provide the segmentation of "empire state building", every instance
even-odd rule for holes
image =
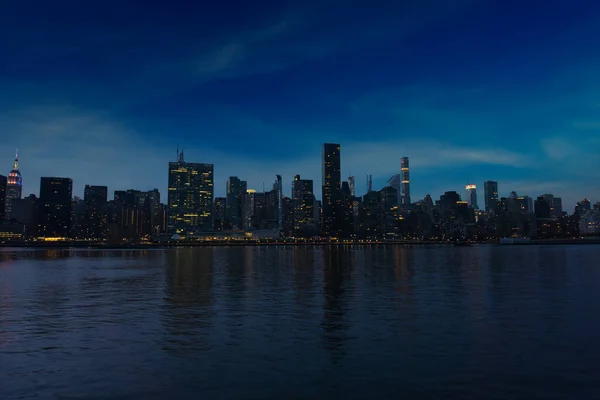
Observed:
[[[10,218],[10,216],[12,205],[12,199],[22,199],[22,179],[21,174],[19,170],[18,153],[17,151],[14,162],[13,170],[9,173],[7,181],[6,196],[6,218]]]

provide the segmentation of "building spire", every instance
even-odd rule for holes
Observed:
[[[16,170],[18,170],[18,147],[16,150],[16,155],[15,157],[13,169]]]

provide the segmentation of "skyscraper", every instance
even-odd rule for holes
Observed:
[[[478,209],[476,186],[475,184],[470,184],[465,187],[467,194],[466,199],[467,197],[467,202],[468,206],[474,208],[474,209]]]
[[[69,236],[71,227],[72,195],[72,179],[68,178],[50,177],[42,177],[40,187],[39,211],[38,232],[41,237],[52,238],[65,238]]]
[[[84,220],[84,233],[86,238],[92,238],[99,239],[105,237],[105,232],[107,217],[107,196],[108,190],[106,186],[100,186],[86,185],[84,192],[85,215]]]
[[[284,235],[284,215],[283,198],[283,194],[282,179],[281,175],[276,175],[277,197],[277,203],[278,211],[277,215],[278,225],[280,235]]]
[[[226,199],[225,197],[216,197],[214,203],[214,230],[218,231],[222,230],[225,221]]]
[[[13,199],[22,199],[22,178],[19,170],[18,151],[14,161],[13,170],[9,174],[7,182],[6,190],[5,207],[6,212],[5,213],[6,218],[10,218],[11,204]]]
[[[540,197],[543,197],[548,205],[550,210],[550,218],[559,219],[562,215],[562,199],[551,194],[544,194]]]
[[[178,161],[169,163],[169,178],[168,197],[169,219],[169,228],[173,233],[186,234],[201,230],[211,230],[213,226],[212,218],[214,187],[214,164],[196,163],[189,163],[184,161],[183,151],[178,154]]]
[[[2,175],[0,175],[0,221],[4,220],[5,219],[6,197],[7,181],[7,177]]]
[[[229,228],[234,229],[242,229],[243,223],[242,219],[243,209],[243,202],[247,189],[247,182],[241,180],[236,176],[232,176],[227,180],[226,195],[226,221]]]
[[[401,157],[401,185],[402,189],[401,200],[401,204],[404,206],[410,205],[411,203],[410,185],[409,164],[409,157]]]
[[[485,181],[484,184],[485,211],[489,213],[495,212],[494,211],[499,198],[498,195],[498,181]]]
[[[323,234],[326,236],[339,236],[343,219],[342,215],[341,198],[341,167],[340,144],[325,143],[323,146],[322,159],[322,188]]]
[[[388,185],[397,191],[397,196],[400,202],[401,200],[401,174],[395,174],[387,181]]]
[[[293,211],[293,230],[295,235],[302,235],[309,229],[307,229],[313,222],[314,197],[313,190],[313,180],[304,180],[300,178],[300,175],[295,175],[293,183],[292,197]]]
[[[153,189],[153,190],[143,193],[144,202],[143,203],[143,230],[144,234],[152,236],[158,235],[160,232],[161,219],[160,221],[160,193],[158,189]]]

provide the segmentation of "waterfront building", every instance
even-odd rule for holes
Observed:
[[[13,168],[10,172],[7,179],[6,190],[6,194],[4,203],[5,211],[5,218],[11,218],[12,199],[22,199],[22,177],[19,169],[19,165],[18,152],[17,153],[13,164]]]
[[[66,238],[70,235],[72,216],[72,178],[50,177],[41,177],[40,190],[38,222],[38,233],[40,237],[49,238]]]
[[[178,154],[178,161],[169,163],[168,203],[169,213],[169,230],[173,233],[189,235],[199,231],[212,229],[213,225],[214,168],[213,164],[185,162],[183,151]]]
[[[4,220],[6,215],[7,202],[6,197],[7,183],[8,181],[6,176],[0,175],[0,221]]]
[[[409,157],[401,157],[401,185],[402,189],[401,200],[401,204],[405,207],[411,204],[410,181]]]
[[[314,234],[316,233],[316,227],[314,224],[314,203],[313,180],[301,179],[300,175],[296,175],[294,178],[292,192],[293,216],[293,231],[295,236],[307,236],[309,233]]]
[[[340,144],[326,143],[323,145],[322,158],[322,200],[321,204],[322,210],[322,234],[325,236],[332,236],[337,237],[340,233],[343,219],[341,201],[341,167]],[[317,223],[320,218],[315,218]]]
[[[493,213],[496,208],[496,205],[499,199],[498,194],[498,181],[485,181],[484,184],[484,193],[485,207],[485,211],[489,213]]]
[[[84,204],[85,208],[84,225],[84,231],[82,232],[87,239],[100,239],[104,237],[105,233],[107,218],[107,206],[108,188],[105,186],[86,185],[84,191]]]
[[[242,229],[243,225],[242,217],[243,211],[243,205],[244,197],[247,191],[247,182],[240,180],[237,176],[232,176],[227,180],[226,195],[226,221],[227,229]]]

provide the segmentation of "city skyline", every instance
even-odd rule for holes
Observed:
[[[261,185],[261,190],[255,188],[248,184],[246,180],[243,180],[237,176],[229,176],[223,185],[223,192],[219,191],[219,183],[215,181],[213,185],[213,201],[220,197],[227,198],[229,183],[231,178],[236,179],[242,183],[243,191],[247,190],[251,191],[262,192],[262,188],[271,187],[278,180],[281,175],[276,173],[276,179],[272,180],[268,183],[264,182]],[[498,199],[502,197],[508,198],[513,193],[517,192],[519,196],[524,196],[535,197],[548,194],[556,195],[562,199],[565,211],[575,208],[580,200],[591,198],[590,196],[584,195],[574,200],[572,207],[570,203],[564,201],[565,199],[561,193],[542,192],[532,194],[520,192],[508,187],[504,189],[506,195],[502,190],[498,189]],[[169,174],[167,174],[167,188],[162,190],[158,188],[163,185],[155,185],[151,187],[143,188],[134,186],[127,188],[112,188],[107,185],[92,183],[81,183],[84,189],[88,186],[99,186],[106,187],[109,199],[117,192],[125,190],[136,190],[147,191],[158,190],[162,193],[169,194],[168,188]],[[75,190],[79,185],[69,176],[61,177],[55,174],[46,174],[38,178],[38,190],[40,180],[44,178],[68,178],[73,180],[73,185],[72,193],[73,197],[84,198],[85,189],[81,194]],[[437,194],[430,191],[426,193],[421,197],[415,198],[411,196],[411,204],[423,200],[428,194],[435,198],[440,195],[450,191],[456,191],[460,193],[459,188],[449,188]],[[292,198],[294,182],[299,174],[295,174],[290,181],[286,191],[285,179],[283,182],[283,189],[282,193],[284,197]],[[380,186],[373,184],[373,190],[378,190],[393,185],[392,178],[385,181],[378,179],[378,184],[381,183]],[[366,174],[365,178],[364,191],[361,191],[361,185],[358,184],[357,195],[367,194],[368,190],[368,181],[372,177]],[[183,151],[177,150],[176,162],[172,160],[168,161],[170,171],[172,166],[182,161]],[[484,191],[478,191],[476,195],[477,203],[485,204],[486,194]],[[39,197],[40,191],[27,192],[22,188],[22,194],[18,198],[23,198],[32,194]],[[185,161],[192,164],[208,165],[213,168],[212,176],[216,176],[214,164],[192,161]],[[329,145],[326,143],[321,145],[321,159],[319,159],[321,171],[321,180],[323,177],[323,146]],[[502,188],[503,182],[485,180],[480,187],[485,188],[486,183],[491,182],[495,183],[498,187]],[[17,166],[19,173],[21,170],[17,155],[14,161],[12,173],[15,171],[14,167]],[[315,199],[321,201],[321,191],[314,191]],[[405,161],[407,162],[411,157],[399,157],[401,167]],[[460,194],[464,201],[468,201],[469,193],[467,189],[467,193]],[[401,179],[402,172],[408,172],[401,169],[394,175]],[[314,181],[317,186],[320,180],[311,177],[304,178]],[[342,183],[351,177],[356,178],[355,176],[344,177],[342,167]],[[399,191],[399,201],[402,202],[402,188]],[[412,188],[412,177],[410,183],[410,187]],[[23,183],[23,188],[28,186]],[[474,185],[470,182],[467,186]],[[412,166],[410,172],[412,176]],[[569,195],[565,197],[569,199]],[[22,175],[19,175],[20,180]],[[400,179],[397,183],[400,184]],[[476,187],[480,184],[475,184]]]
[[[6,174],[16,147],[21,148],[24,195],[36,192],[39,178],[48,174],[73,177],[75,194],[82,196],[84,184],[107,185],[110,191],[134,187],[144,190],[156,187],[166,194],[167,173],[162,166],[173,159],[178,144],[184,147],[190,161],[215,164],[215,196],[224,196],[224,181],[236,175],[258,190],[271,183],[274,172],[283,175],[286,196],[296,173],[320,183],[320,144],[327,142],[343,144],[342,176],[356,176],[358,193],[365,191],[362,176],[373,175],[374,187],[383,187],[390,175],[396,174],[399,156],[410,156],[412,200],[463,188],[468,182],[499,181],[503,197],[513,190],[520,194],[558,193],[570,209],[581,197],[600,198],[598,176],[600,83],[595,72],[600,64],[593,39],[599,36],[600,5],[585,0],[576,5],[534,2],[526,9],[512,2],[462,0],[457,2],[357,2],[351,9],[338,2],[310,2],[302,5],[253,3],[252,7],[239,3],[240,13],[230,13],[230,5],[215,4],[165,8],[136,2],[119,2],[118,16],[97,12],[93,2],[84,6],[60,1],[35,8],[13,2],[4,11],[0,32],[15,39],[0,47],[7,61],[0,66],[4,98],[0,102],[0,156]]]

